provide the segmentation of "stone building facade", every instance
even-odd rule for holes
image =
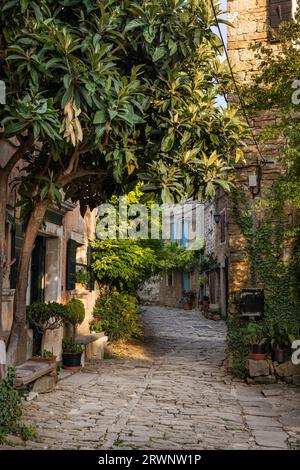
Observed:
[[[80,214],[79,206],[69,201],[62,203],[61,208],[53,207],[48,210],[45,223],[39,232],[32,255],[27,292],[27,305],[37,301],[46,302],[53,301],[65,303],[72,298],[79,298],[85,305],[86,316],[84,322],[78,327],[78,333],[84,335],[89,333],[89,323],[98,293],[90,268],[91,258],[90,242],[95,238],[96,211],[87,211],[84,218]],[[15,221],[15,225],[6,222],[5,250],[6,264],[9,268],[5,273],[3,285],[2,314],[0,319],[5,341],[8,338],[12,323],[13,315],[13,303],[15,288],[17,265],[22,242],[22,230],[19,218],[19,212],[16,210],[10,214]],[[60,358],[61,354],[62,339],[65,333],[63,328],[46,332],[43,337],[28,325],[27,341],[22,344],[21,358],[28,358],[44,349],[51,351]],[[5,164],[8,156],[9,148],[5,143],[0,143],[0,164]],[[9,203],[13,208],[16,202],[16,193],[8,187]],[[11,182],[18,174],[18,168],[11,173]],[[83,271],[87,274],[82,276]]]
[[[208,296],[214,309],[219,309],[224,319],[228,313],[230,296],[244,288],[253,287],[245,240],[233,214],[233,201],[220,190],[215,199],[205,204],[205,230],[206,254],[212,254],[218,262],[218,267],[204,273],[207,278],[207,284],[202,288],[201,297]],[[227,0],[228,19],[235,27],[228,27],[227,34],[227,47],[229,57],[238,85],[250,82],[259,70],[260,64],[250,46],[259,42],[277,48],[271,28],[277,29],[281,21],[288,21],[292,19],[296,8],[296,0]],[[273,183],[283,171],[278,158],[279,154],[278,141],[270,140],[263,145],[256,143],[264,128],[276,122],[276,115],[274,110],[268,110],[252,116],[248,116],[254,138],[249,140],[245,149],[245,155],[246,163],[237,165],[236,170],[236,184],[239,189],[243,189],[253,211],[253,225],[263,216],[263,212],[255,209],[256,196],[266,197]],[[232,100],[237,101],[236,95]]]
[[[204,205],[198,202],[188,203],[183,206],[179,205],[175,206],[173,215],[170,220],[170,227],[165,229],[170,233],[171,240],[183,246],[188,249],[193,249],[193,243],[202,243],[204,240]],[[161,280],[159,286],[159,304],[170,307],[182,307],[184,300],[184,292],[193,292],[196,296],[194,306],[196,306],[199,295],[199,273],[195,271],[177,270],[173,272],[168,271],[161,276]]]
[[[214,312],[218,312],[224,319],[227,315],[228,297],[228,234],[226,229],[227,225],[227,199],[222,191],[218,189],[216,197],[212,200],[206,201],[204,205],[204,230],[205,248],[200,265],[201,285],[200,289],[199,302],[203,304],[205,297],[208,297],[210,301],[210,307]]]
[[[276,49],[277,45],[270,28],[277,28],[282,21],[288,21],[292,19],[296,8],[296,0],[228,0],[229,20],[234,24],[234,28],[228,28],[228,52],[231,63],[234,68],[236,78],[241,83],[250,82],[259,69],[260,65],[259,61],[255,56],[255,52],[251,50],[251,44],[259,42],[270,45]],[[252,138],[247,144],[245,154],[246,164],[237,166],[236,170],[237,186],[244,189],[253,208],[254,225],[256,219],[263,217],[263,213],[255,211],[254,207],[256,195],[264,197],[268,195],[270,188],[282,171],[278,157],[280,147],[277,141],[268,140],[266,144],[257,146]],[[229,277],[228,281],[230,293],[236,292],[245,287],[252,287],[249,265],[245,250],[245,243],[232,212],[232,202],[227,197],[227,222]],[[266,126],[276,123],[276,115],[274,110],[269,110],[249,117],[253,133],[256,140]]]

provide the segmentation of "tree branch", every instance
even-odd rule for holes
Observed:
[[[19,146],[17,151],[11,156],[9,160],[3,168],[4,171],[8,176],[12,170],[17,163],[26,153],[32,146],[34,142],[34,138],[31,134],[25,141],[24,143]]]
[[[72,174],[68,175],[62,175],[62,176],[58,178],[56,182],[62,186],[63,187],[75,180],[86,176],[104,176],[108,173],[104,170],[96,170],[92,169],[88,170],[89,169],[78,168],[77,171]]]
[[[77,144],[71,157],[67,168],[64,173],[66,176],[71,174],[74,169],[74,168],[76,165],[76,161],[78,160],[79,152],[78,144]]]

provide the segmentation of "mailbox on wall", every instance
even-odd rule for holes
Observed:
[[[255,288],[249,288],[247,289],[242,289],[240,292],[239,305],[240,313],[242,317],[259,317],[263,315],[264,311],[264,290]]]

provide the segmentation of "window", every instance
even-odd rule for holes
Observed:
[[[15,226],[12,226],[11,233],[11,258],[12,264],[10,270],[10,288],[15,290],[17,278],[17,271],[20,254],[23,240],[23,233],[21,224],[15,224]]]
[[[173,272],[167,272],[166,275],[166,287],[172,287],[174,284],[174,276]]]
[[[87,250],[86,257],[86,263],[80,262],[82,263],[77,263],[77,254],[78,244],[75,240],[69,239],[67,245],[67,260],[66,283],[66,290],[74,290],[77,282],[87,286],[85,287],[91,291],[94,289],[94,276],[93,271],[91,266],[92,262],[92,256],[91,247],[89,246]]]
[[[292,20],[296,7],[294,0],[269,0],[269,4],[270,26],[277,31],[280,25],[283,21],[288,21]]]

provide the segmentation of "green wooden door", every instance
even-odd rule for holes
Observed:
[[[31,274],[30,297],[30,303],[39,302],[44,302],[44,287],[45,265],[45,237],[37,236],[31,260]],[[42,338],[42,334],[34,325],[30,325],[33,330],[33,355],[37,355],[41,354]]]

